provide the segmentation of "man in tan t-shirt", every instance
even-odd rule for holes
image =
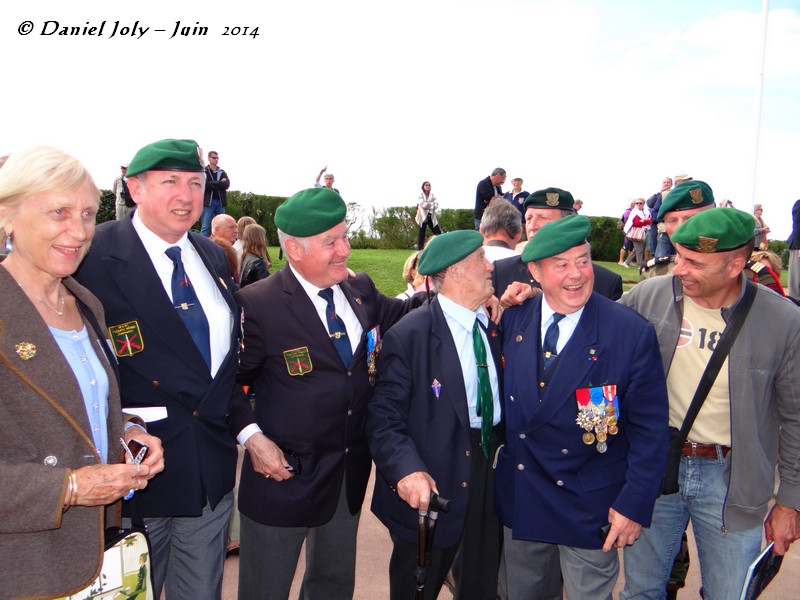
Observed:
[[[705,598],[738,598],[748,566],[760,553],[762,534],[775,543],[774,552],[782,555],[800,535],[800,394],[800,365],[795,357],[800,350],[800,312],[797,307],[762,286],[754,286],[754,302],[705,401],[682,449],[678,494],[663,494],[656,502],[652,523],[633,547],[625,549],[625,586],[620,599],[663,597],[665,585],[687,521],[691,520],[700,560]],[[734,311],[741,303],[748,283],[742,272],[753,248],[752,215],[735,209],[708,208],[697,213],[675,229],[671,236],[677,252],[673,274],[640,282],[621,300],[651,321],[657,332],[668,385],[671,426],[680,428],[709,359]],[[701,206],[710,190],[705,184],[692,187],[691,199]],[[776,504],[767,516],[767,508],[773,493],[776,461],[781,475]],[[667,199],[684,189],[679,185]]]

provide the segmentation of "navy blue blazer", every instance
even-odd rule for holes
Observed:
[[[435,298],[404,318],[387,334],[381,351],[379,378],[368,410],[367,431],[370,449],[378,471],[371,509],[391,532],[410,543],[417,543],[418,513],[394,492],[398,481],[413,472],[427,471],[435,481],[440,494],[451,501],[450,510],[438,520],[434,545],[438,547],[453,546],[460,540],[465,523],[470,490],[471,458],[471,438],[466,394],[457,351],[438,299]],[[499,330],[490,321],[487,336],[502,388],[502,372]],[[434,380],[440,384],[438,398],[433,388]]]
[[[541,294],[504,312],[502,322],[505,365],[504,408],[506,442],[499,452],[495,476],[495,504],[502,523],[513,530],[513,538],[588,548],[603,546],[597,529],[606,524],[609,507],[646,527],[650,524],[654,503],[661,487],[668,443],[668,404],[665,380],[655,330],[639,313],[592,293],[574,333],[558,357],[549,384],[541,386],[540,361]],[[575,422],[578,415],[576,389],[616,384],[620,413],[618,434],[608,436],[606,453],[599,453],[594,442],[589,446],[582,442],[583,429]]]
[[[516,281],[527,283],[538,288],[539,284],[533,278],[526,263],[522,261],[520,256],[512,256],[494,262],[494,269],[492,273],[492,280],[495,296],[500,298],[511,282]],[[622,297],[623,289],[621,276],[600,265],[593,263],[594,281],[594,292],[600,295],[615,301]]]
[[[269,277],[241,289],[235,296],[243,308],[244,342],[239,373],[240,383],[252,385],[255,392],[255,417],[264,434],[281,447],[292,450],[301,460],[302,474],[281,482],[267,479],[253,470],[249,452],[245,456],[240,482],[239,507],[241,512],[259,523],[284,527],[313,527],[327,523],[335,513],[344,479],[350,513],[354,514],[361,509],[371,468],[365,425],[367,405],[373,389],[368,379],[366,334],[377,325],[383,334],[409,310],[421,303],[420,294],[405,301],[382,296],[365,273],[339,284],[364,331],[348,367],[343,364],[312,302],[290,268],[285,267]]]
[[[251,409],[240,387],[236,384],[237,352],[239,347],[238,308],[233,298],[235,287],[222,250],[208,239],[190,232],[189,240],[197,250],[233,313],[230,350],[213,380],[205,362],[172,304],[130,218],[101,224],[97,229],[89,252],[74,276],[102,301],[108,328],[129,322],[138,325],[140,352],[118,355],[121,384],[122,407],[167,407],[168,418],[148,423],[148,431],[162,440],[166,469],[151,480],[147,488],[134,496],[144,516],[199,516],[207,499],[213,508],[234,486],[237,453],[235,435],[253,421]]]

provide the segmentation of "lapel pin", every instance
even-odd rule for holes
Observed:
[[[358,304],[359,306],[363,303],[362,302],[360,297],[356,297],[355,300],[356,304]]]
[[[436,399],[439,399],[440,395],[441,385],[438,381],[437,379],[434,379],[431,386],[434,393]]]

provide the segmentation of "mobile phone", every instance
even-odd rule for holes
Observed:
[[[601,540],[603,544],[605,543],[606,539],[607,538],[610,531],[611,525],[612,524],[608,523],[607,524],[599,528],[598,532]]]
[[[121,439],[122,444],[131,460],[131,464],[140,464],[145,458],[149,450],[149,446],[134,439],[127,444]]]

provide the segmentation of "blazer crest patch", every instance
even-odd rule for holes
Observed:
[[[109,333],[115,355],[120,358],[125,357],[129,357],[144,351],[144,343],[138,321],[134,320],[126,323],[110,326],[107,328]]]
[[[302,376],[312,371],[313,367],[308,347],[303,347],[287,350],[283,352],[288,374],[291,376]]]

